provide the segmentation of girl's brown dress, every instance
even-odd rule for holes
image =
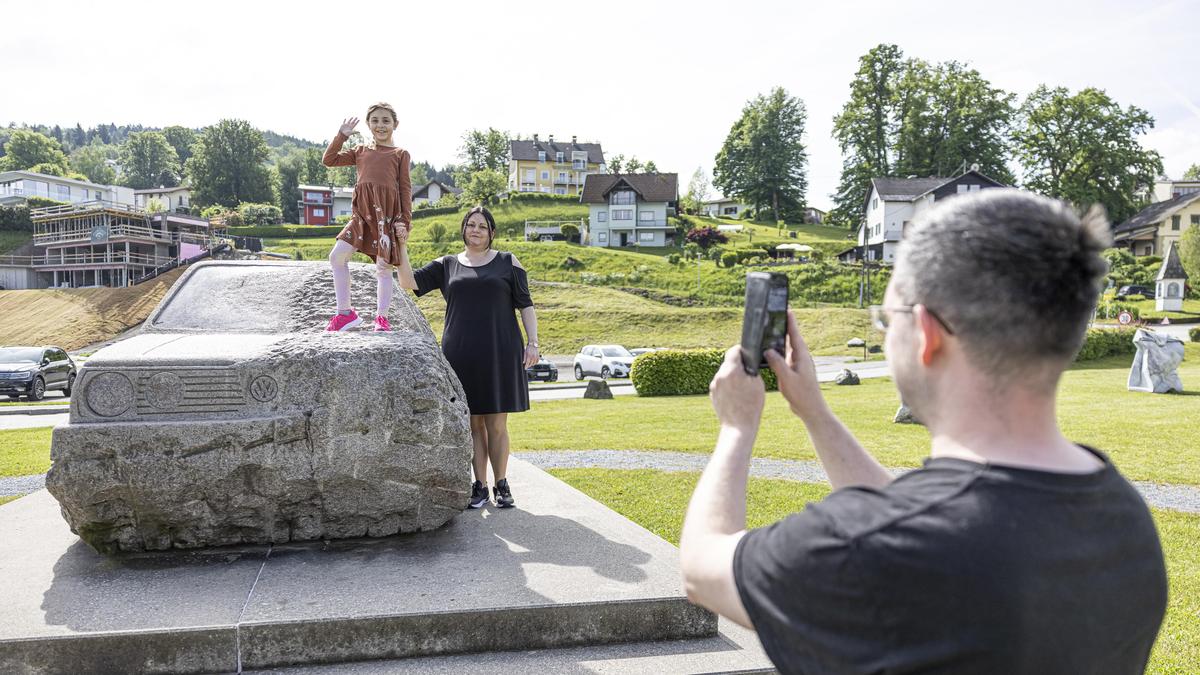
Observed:
[[[400,225],[411,231],[411,189],[409,152],[397,147],[380,146],[376,147],[358,146],[349,151],[341,149],[348,137],[339,132],[325,151],[322,161],[325,166],[357,166],[357,181],[352,202],[352,217],[337,237],[374,260],[381,258],[394,266],[400,262],[395,228]],[[380,234],[387,234],[392,245],[386,250],[380,245]]]

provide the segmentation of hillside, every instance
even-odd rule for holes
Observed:
[[[112,288],[57,289],[0,291],[0,345],[36,345],[51,344],[71,350],[109,339],[141,323],[155,307],[184,270],[176,269],[153,280],[133,287]]]

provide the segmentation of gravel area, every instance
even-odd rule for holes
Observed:
[[[31,475],[27,476],[0,478],[0,497],[26,494],[45,488],[44,475]]]
[[[515,453],[517,457],[544,469],[561,468],[651,469],[665,471],[702,471],[707,462],[709,455],[660,451],[587,450],[583,451],[548,451]],[[1162,484],[1134,481],[1134,485],[1152,507],[1169,509],[1192,513],[1200,513],[1200,486]],[[751,458],[751,476],[761,478],[791,480],[799,482],[827,483],[827,478],[819,463],[813,461]],[[904,473],[905,469],[891,469],[896,474]]]

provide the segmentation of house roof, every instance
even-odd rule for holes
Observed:
[[[412,198],[415,199],[424,197],[427,198],[429,187],[435,184],[439,185],[442,191],[457,195],[462,193],[462,189],[453,186],[449,186],[440,181],[432,180],[425,184],[415,188],[412,191]]]
[[[936,177],[903,178],[885,177],[872,178],[872,185],[884,201],[911,201],[956,180],[968,175],[973,175],[991,183],[998,188],[1005,185],[987,176],[976,170],[972,169],[957,176],[949,177]],[[868,191],[867,200],[871,196]]]
[[[38,180],[43,180],[54,183],[62,183],[87,187],[92,188],[112,189],[117,186],[106,185],[95,183],[88,181],[62,177],[24,170],[15,170],[11,171],[0,172],[0,182],[5,182],[14,180],[17,178],[28,177]]]
[[[607,201],[608,194],[620,185],[626,185],[638,193],[643,201],[652,202],[670,202],[678,199],[677,173],[650,173],[648,174],[590,174],[585,177],[584,189],[580,199],[581,203],[603,203]]]
[[[588,155],[588,163],[604,164],[603,152],[599,143],[582,143],[538,141],[528,140],[510,140],[510,152],[512,160],[538,161],[538,151],[545,151],[548,160],[552,161],[557,152],[564,152],[564,161],[570,161],[571,151],[586,151]]]
[[[1166,279],[1182,279],[1186,280],[1188,276],[1182,265],[1177,248],[1177,242],[1172,241],[1155,280],[1160,281]]]
[[[1179,196],[1169,200],[1154,203],[1144,208],[1132,217],[1116,226],[1113,232],[1118,234],[1135,230],[1156,224],[1163,221],[1172,214],[1200,198],[1200,193],[1192,193]]]

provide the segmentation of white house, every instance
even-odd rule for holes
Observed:
[[[748,206],[736,200],[727,198],[719,198],[702,202],[702,213],[710,217],[739,218]]]
[[[455,195],[461,194],[462,190],[456,187],[447,185],[439,181],[433,180],[423,185],[412,188],[412,204],[415,208],[418,204],[425,202],[435,204],[444,196],[448,194]]]
[[[866,260],[894,263],[897,248],[910,221],[923,210],[940,200],[989,188],[1006,187],[973,169],[955,177],[896,178],[888,177],[873,178],[864,203],[864,220],[857,233],[857,246],[838,255],[842,260],[857,260],[862,254],[864,247]]]
[[[135,200],[134,192],[131,188],[96,184],[91,182],[26,171],[0,172],[0,205],[24,204],[28,197],[38,197],[70,203],[78,203],[92,201],[105,201],[128,205],[133,205]]]
[[[166,211],[177,213],[189,213],[191,206],[191,188],[183,185],[174,187],[166,187],[138,190],[134,190],[134,206],[145,209],[151,201],[157,199],[163,206]]]
[[[1191,192],[1183,192],[1169,200],[1152,203],[1127,220],[1117,225],[1113,230],[1115,246],[1128,248],[1132,254],[1140,256],[1164,254],[1173,242],[1178,242],[1187,228],[1193,225],[1200,225],[1200,190]]]
[[[589,206],[589,244],[593,246],[618,247],[637,245],[644,246],[665,246],[668,233],[674,229],[668,222],[668,216],[676,213],[678,197],[677,173],[653,173],[649,174],[591,174],[587,176],[580,201]]]
[[[1183,195],[1200,193],[1200,180],[1174,180],[1164,176],[1158,179],[1152,188],[1140,191],[1138,196],[1143,198],[1152,203],[1168,201]]]

